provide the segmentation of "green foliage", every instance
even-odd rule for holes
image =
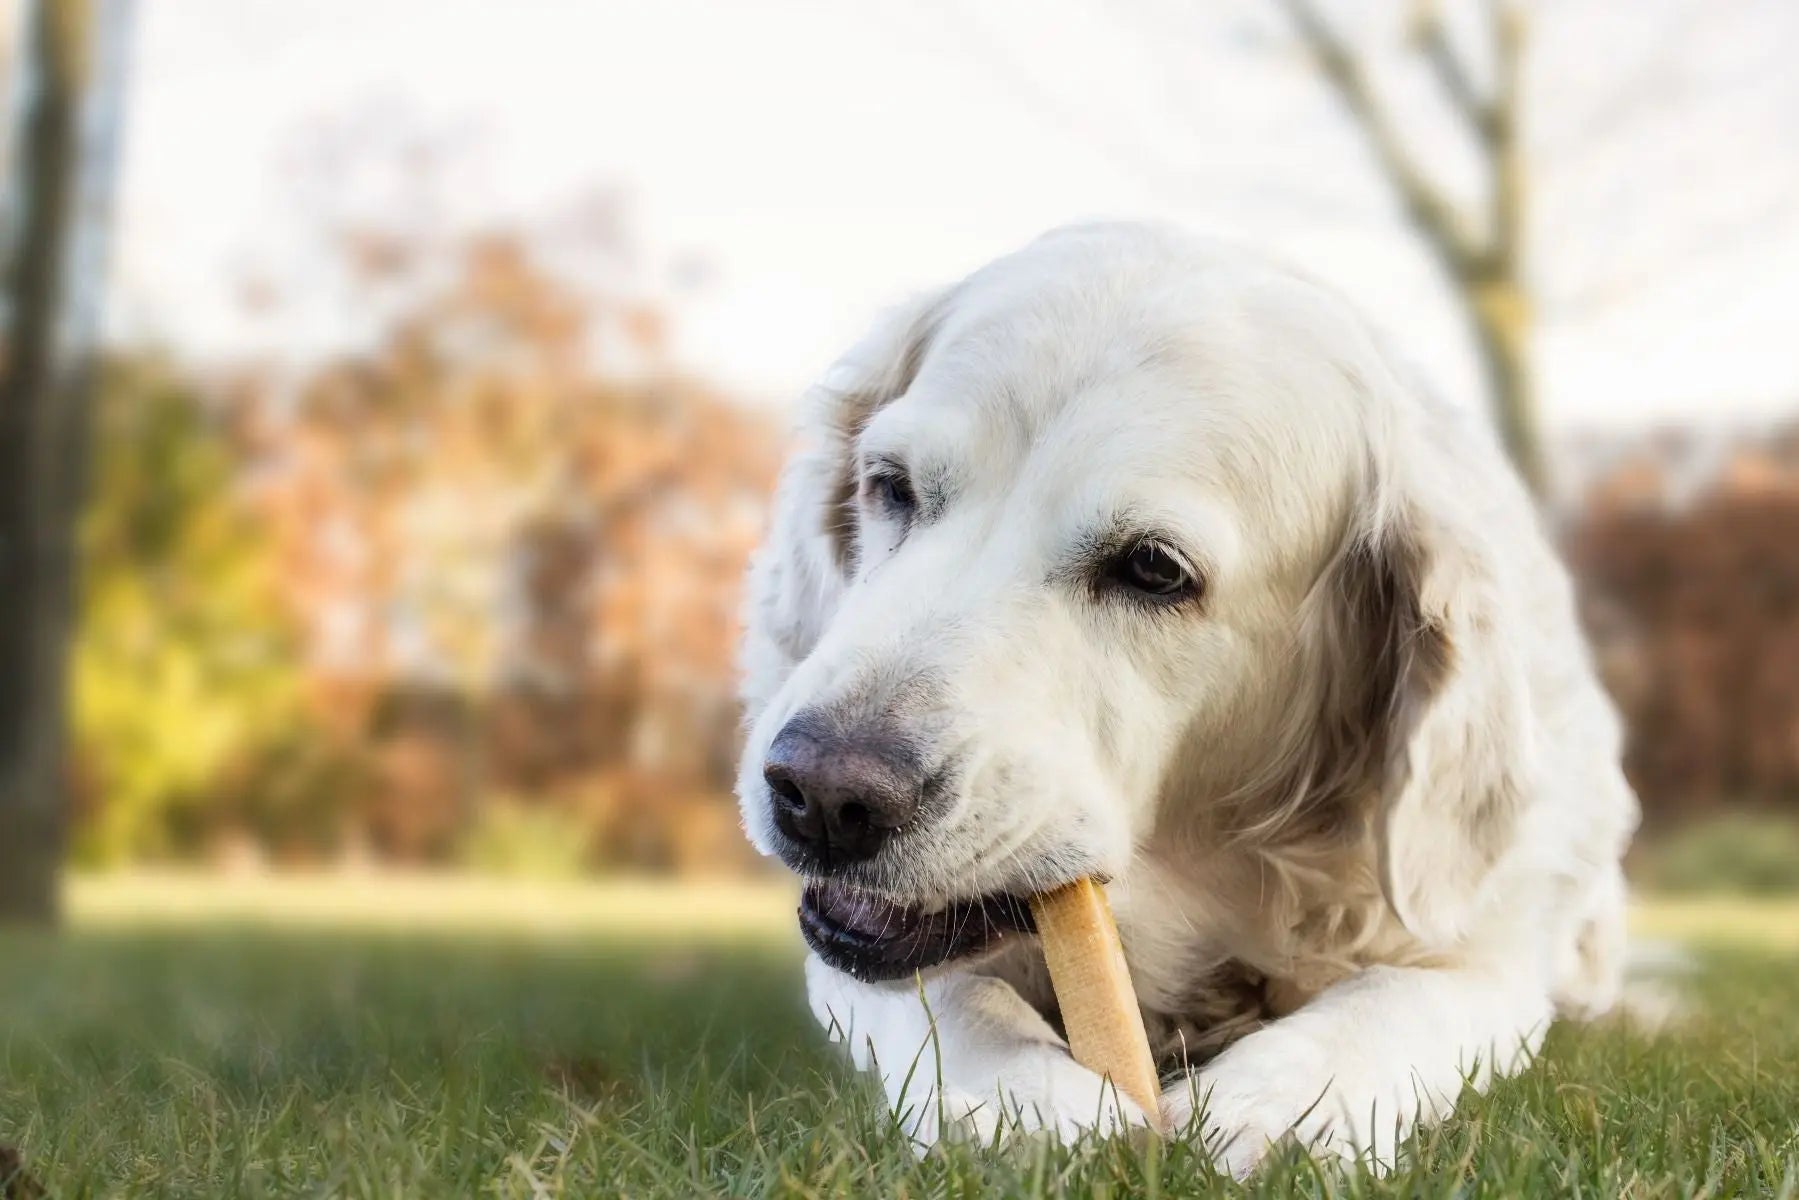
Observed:
[[[1646,848],[1642,881],[1656,890],[1679,894],[1718,893],[1764,896],[1799,893],[1799,819],[1771,814],[1733,813],[1694,824]]]
[[[594,847],[591,831],[574,815],[546,804],[532,805],[509,799],[496,799],[480,807],[461,845],[459,857],[463,865],[482,873],[518,878],[571,879],[581,874]]]
[[[485,938],[217,927],[168,932],[76,930],[58,941],[0,937],[0,1027],[8,1031],[5,1071],[0,1073],[0,1143],[18,1147],[25,1168],[57,1196],[731,1196],[1033,1197],[1258,1195],[1270,1197],[1791,1196],[1798,1185],[1799,1029],[1790,1006],[1796,963],[1789,955],[1712,953],[1702,958],[1692,1019],[1653,1036],[1618,1023],[1554,1029],[1540,1062],[1411,1142],[1399,1173],[1382,1179],[1284,1153],[1246,1187],[1220,1177],[1190,1140],[1141,1149],[1122,1141],[956,1148],[915,1159],[872,1086],[847,1071],[803,1010],[793,946],[756,942]]]
[[[82,862],[111,862],[175,850],[176,832],[234,785],[242,787],[251,760],[293,739],[301,721],[302,690],[291,631],[277,598],[272,550],[235,494],[236,466],[228,441],[194,393],[151,365],[131,364],[108,371],[98,398],[92,495],[82,530],[82,608],[73,659],[75,749],[86,799],[74,846]]]

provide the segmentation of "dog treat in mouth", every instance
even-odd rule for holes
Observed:
[[[1160,1123],[1158,1078],[1117,930],[1104,891],[1094,879],[1084,878],[1032,898],[1032,908],[1072,1055],[1082,1066],[1109,1077],[1120,1092],[1140,1105],[1155,1123]]]

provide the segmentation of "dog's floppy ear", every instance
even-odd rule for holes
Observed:
[[[745,721],[753,723],[764,705],[814,647],[835,610],[854,566],[857,550],[855,441],[875,413],[907,390],[918,373],[935,330],[947,308],[947,292],[931,295],[885,318],[810,391],[801,410],[798,442],[782,473],[774,499],[769,529],[752,563],[746,590],[747,607],[742,655]]]
[[[1400,491],[1360,530],[1340,564],[1340,600],[1351,609],[1350,623],[1365,639],[1366,716],[1374,722],[1375,822],[1382,890],[1394,911],[1413,934],[1434,947],[1458,940],[1482,900],[1483,886],[1516,837],[1532,768],[1531,713],[1517,622],[1524,619],[1488,540],[1492,522],[1480,520],[1467,498],[1447,491],[1422,494],[1415,488]]]

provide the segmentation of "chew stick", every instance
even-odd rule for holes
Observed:
[[[1032,898],[1031,903],[1072,1055],[1082,1066],[1109,1077],[1120,1092],[1140,1105],[1156,1124],[1160,1122],[1158,1078],[1112,914],[1103,889],[1092,878],[1084,878]]]

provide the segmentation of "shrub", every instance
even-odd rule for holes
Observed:
[[[481,872],[512,877],[565,879],[579,876],[591,855],[592,833],[578,817],[564,810],[542,804],[532,805],[501,798],[482,805],[462,843],[459,856],[462,865]]]
[[[303,735],[304,695],[294,627],[284,612],[274,558],[263,532],[233,490],[234,461],[228,437],[196,393],[153,364],[116,364],[107,372],[98,401],[93,493],[82,527],[83,601],[72,660],[74,748],[86,794],[75,830],[75,852],[83,862],[104,863],[193,851],[218,804],[223,780],[248,770],[269,750]]]

